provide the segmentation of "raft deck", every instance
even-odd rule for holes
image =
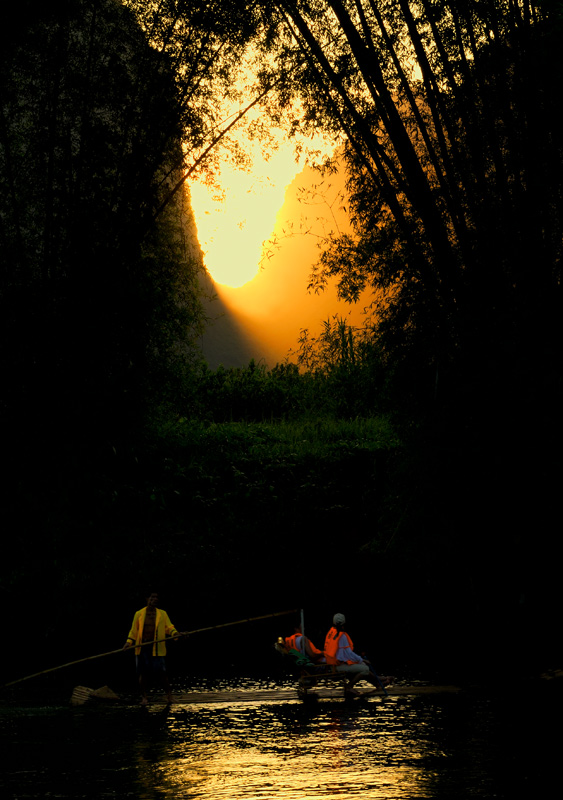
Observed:
[[[173,693],[174,704],[230,703],[248,702],[291,701],[301,699],[297,689],[287,688],[287,689],[242,690],[197,692],[189,693]],[[460,692],[462,688],[455,686],[446,686],[413,685],[409,686],[391,686],[386,688],[389,697],[414,695],[451,694]],[[307,692],[307,698],[328,699],[342,699],[342,688],[319,687]],[[359,692],[364,693],[371,699],[385,699],[384,693],[380,689],[374,693],[370,690],[359,688]],[[152,696],[150,702],[154,702],[159,696]]]

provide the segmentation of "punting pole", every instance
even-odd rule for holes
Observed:
[[[285,611],[272,613],[221,624],[183,632],[171,637],[167,637],[163,639],[132,645],[126,649],[122,648],[83,658],[41,671],[15,680],[5,684],[0,688],[6,688],[31,679],[43,675],[68,667],[114,654],[126,652],[137,647],[142,647],[159,643],[171,641],[194,634],[265,619],[294,613],[299,609],[292,609]]]

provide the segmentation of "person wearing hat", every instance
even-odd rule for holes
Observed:
[[[371,670],[368,662],[353,651],[353,644],[349,634],[344,631],[346,620],[344,614],[338,613],[333,616],[333,627],[329,630],[325,639],[324,651],[327,664],[332,665],[337,672],[346,673],[348,679],[347,692],[353,695],[359,694],[353,687],[359,680],[365,680],[377,687],[391,683],[391,678],[378,676]]]

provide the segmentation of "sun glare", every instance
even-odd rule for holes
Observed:
[[[253,153],[253,165],[250,171],[239,170],[227,164],[223,165],[219,177],[221,192],[198,182],[191,183],[190,188],[199,241],[204,254],[206,266],[215,282],[232,287],[240,287],[254,278],[259,269],[262,256],[262,246],[272,233],[277,213],[283,204],[285,190],[302,166],[295,163],[292,146],[280,145],[279,149],[266,160],[259,151]]]
[[[256,276],[260,268],[263,244],[269,240],[273,232],[277,215],[283,204],[286,189],[307,162],[307,155],[314,151],[318,157],[326,157],[334,148],[335,143],[319,135],[306,141],[300,141],[300,159],[296,162],[294,142],[288,141],[285,131],[269,128],[269,143],[261,143],[248,134],[254,123],[260,127],[262,110],[257,106],[242,118],[238,138],[251,166],[238,167],[225,159],[214,176],[213,186],[207,185],[205,172],[190,182],[191,201],[200,245],[204,253],[205,266],[216,283],[235,288],[241,287]],[[253,65],[257,57],[252,50],[242,65],[236,87],[241,92],[237,101],[225,102],[221,125],[228,123],[252,99]],[[266,156],[262,147],[269,151]]]

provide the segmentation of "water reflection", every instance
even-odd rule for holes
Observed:
[[[137,762],[139,784],[143,797],[171,796],[178,797],[279,798],[284,800],[343,797],[384,798],[432,797],[443,762],[447,757],[440,725],[443,706],[418,702],[416,698],[395,698],[383,703],[376,699],[365,705],[349,705],[339,701],[321,702],[315,707],[303,707],[299,702],[222,704],[173,708],[166,717],[168,752],[155,769],[154,753],[149,759],[139,751]]]
[[[346,797],[368,800],[401,800],[405,798],[516,798],[523,789],[536,796],[542,780],[555,774],[549,758],[556,748],[547,734],[545,714],[556,713],[551,704],[536,704],[537,715],[523,719],[522,713],[515,714],[513,704],[502,704],[483,695],[458,695],[394,697],[384,703],[377,699],[359,705],[337,700],[304,706],[298,700],[195,704],[181,703],[169,709],[159,704],[141,710],[136,700],[113,707],[70,709],[66,707],[21,708],[15,705],[0,708],[0,745],[6,759],[0,786],[2,796],[17,798],[137,798],[141,800],[188,800],[192,798],[224,798],[246,800],[327,800]]]

